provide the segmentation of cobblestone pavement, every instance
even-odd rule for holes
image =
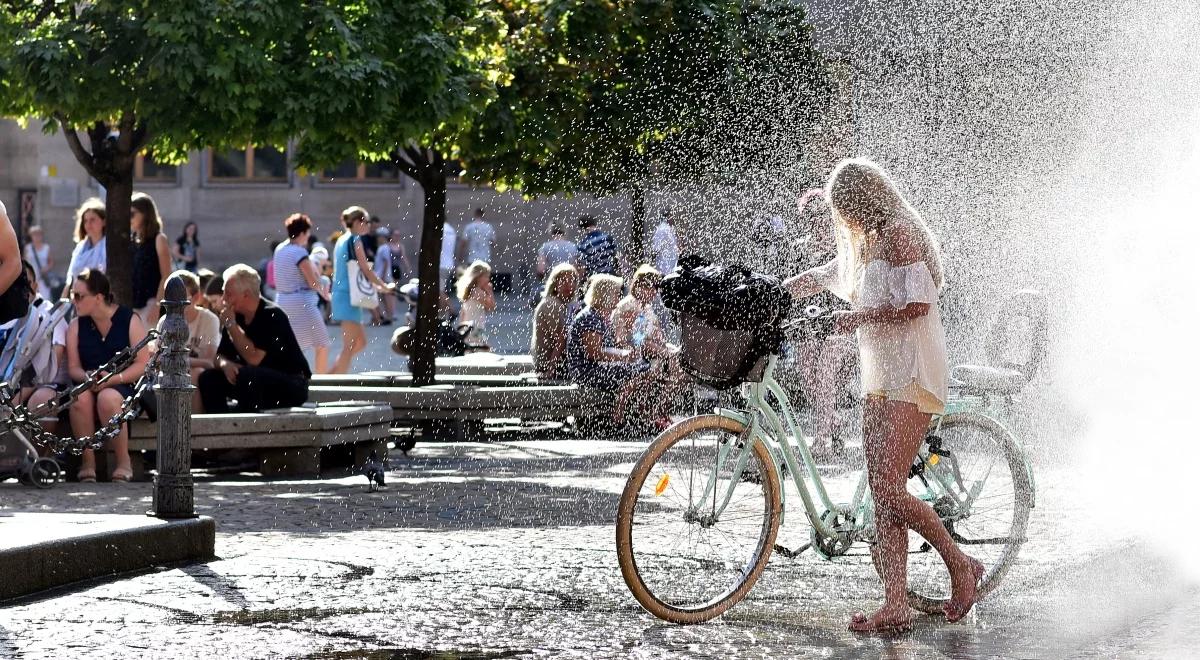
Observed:
[[[265,482],[251,478],[204,479],[197,484],[197,509],[218,519],[218,560],[81,586],[0,607],[0,657],[424,658],[577,657],[739,657],[1034,658],[1185,657],[1199,631],[1200,597],[1172,563],[1153,548],[1113,533],[1107,525],[1076,514],[1085,504],[1073,501],[1069,471],[1039,467],[1039,501],[1020,560],[1001,588],[964,622],[950,626],[933,617],[920,617],[914,633],[897,639],[856,638],[844,630],[850,612],[877,603],[879,585],[863,552],[825,563],[809,552],[792,561],[776,555],[750,596],[719,621],[694,627],[662,623],[637,608],[617,569],[613,529],[617,497],[642,442],[526,440],[483,444],[430,444],[392,462],[387,490],[370,494],[362,477]],[[0,510],[142,513],[149,504],[149,484],[65,484],[45,492],[0,483]],[[798,516],[790,516],[780,539],[790,548],[808,535]]]

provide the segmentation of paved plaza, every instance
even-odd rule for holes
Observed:
[[[488,443],[419,445],[410,456],[392,459],[386,491],[368,493],[365,477],[340,476],[317,481],[263,481],[253,478],[203,477],[196,486],[197,510],[218,520],[217,559],[69,588],[0,607],[0,657],[325,658],[677,657],[1096,658],[1184,657],[1200,628],[1200,595],[1159,550],[1122,537],[1073,508],[1070,472],[1039,467],[1039,501],[1020,560],[1003,587],[961,624],[949,625],[934,617],[918,618],[915,633],[893,640],[854,637],[844,629],[851,611],[872,606],[880,596],[877,580],[861,549],[830,564],[807,552],[795,561],[776,555],[750,596],[719,621],[693,627],[661,623],[638,608],[619,575],[614,544],[615,501],[643,441],[503,439]],[[150,484],[64,484],[46,492],[0,483],[0,516],[9,511],[141,513],[149,506]],[[792,548],[808,536],[800,516],[790,516],[781,533],[781,543]],[[858,474],[849,469],[830,473],[834,483],[852,481]]]

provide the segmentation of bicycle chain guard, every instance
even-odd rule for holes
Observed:
[[[813,549],[821,558],[826,560],[846,554],[851,548],[855,542],[853,519],[835,511],[828,509],[821,514],[820,519],[841,533],[835,537],[824,536],[814,525],[811,532],[811,544]],[[841,531],[848,527],[849,531]]]

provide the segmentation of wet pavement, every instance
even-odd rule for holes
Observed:
[[[794,561],[776,555],[749,597],[718,621],[696,626],[667,625],[643,612],[630,596],[617,567],[613,528],[617,498],[642,442],[562,440],[516,440],[477,444],[429,444],[391,462],[387,490],[368,493],[364,477],[333,477],[318,481],[262,481],[250,476],[204,478],[196,485],[197,510],[218,520],[217,560],[75,587],[0,607],[0,657],[277,657],[392,658],[616,657],[1035,658],[1188,657],[1200,628],[1200,592],[1161,549],[1115,532],[1073,497],[1071,470],[1038,466],[1039,497],[1022,555],[1001,588],[958,625],[921,615],[912,634],[893,639],[858,638],[844,630],[853,610],[873,606],[881,594],[864,547],[831,563],[806,552]],[[0,483],[0,512],[48,510],[140,514],[149,504],[149,484],[64,484],[46,492]],[[792,548],[809,535],[799,515],[789,515],[779,541]],[[829,476],[845,484],[858,475],[843,470]]]

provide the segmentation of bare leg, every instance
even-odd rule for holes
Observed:
[[[189,370],[190,381],[194,388],[192,396],[192,414],[204,414],[204,409],[202,399],[199,392],[198,381],[200,374],[205,370],[200,367],[191,367]]]
[[[27,408],[31,411],[51,400],[57,395],[57,391],[47,387],[40,387],[33,391],[28,397],[26,401]],[[47,430],[52,430],[53,426],[52,422],[42,423],[43,428]]]
[[[69,415],[71,432],[76,438],[89,436],[96,431],[95,418],[95,395],[90,391],[84,391],[69,408]],[[94,480],[96,474],[95,455],[91,449],[84,449],[81,458],[81,465],[78,475],[81,480],[89,477]]]
[[[341,325],[343,333],[343,345],[338,357],[335,362],[331,372],[337,374],[349,373],[351,363],[354,356],[365,348],[365,332],[361,324],[349,321],[343,321]]]
[[[864,447],[871,490],[874,499],[878,540],[873,552],[885,592],[885,605],[871,617],[857,620],[855,630],[871,630],[897,626],[910,620],[906,595],[907,569],[907,530],[911,529],[921,535],[937,550],[950,571],[956,600],[962,598],[973,600],[975,583],[972,561],[957,546],[931,507],[907,492],[908,471],[928,428],[930,415],[922,412],[913,404],[869,396],[864,404]]]
[[[116,458],[116,465],[113,471],[114,478],[123,477],[127,480],[132,477],[131,460],[128,450],[128,425],[122,423],[119,434],[113,438],[109,445]],[[121,412],[124,397],[117,389],[107,388],[97,393],[97,407],[100,419],[105,423],[115,415]]]
[[[328,360],[329,348],[326,346],[314,346],[314,363],[313,367],[314,373],[321,374],[329,373],[329,365]]]

